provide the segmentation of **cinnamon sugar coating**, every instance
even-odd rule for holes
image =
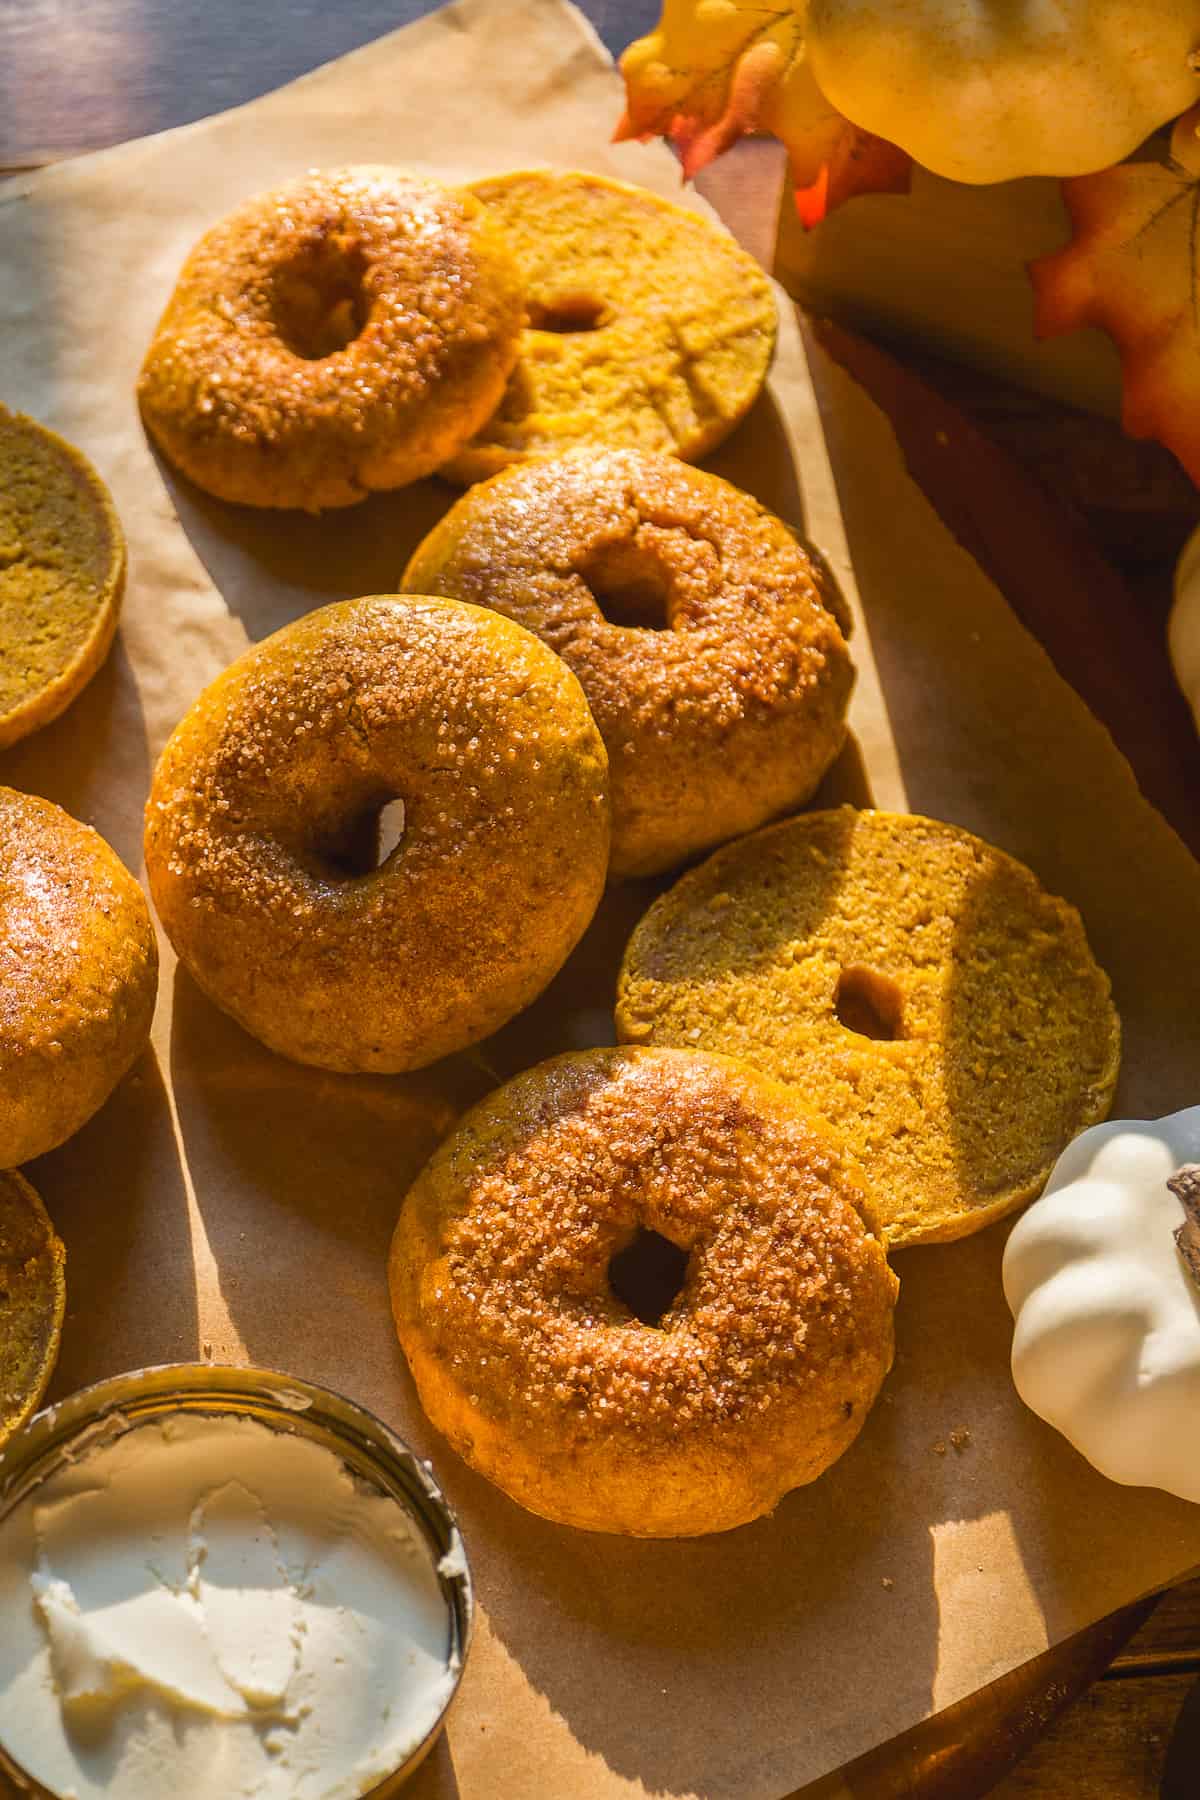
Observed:
[[[200,696],[172,736],[157,765],[146,815],[146,861],[154,905],[180,957],[208,995],[264,1043],[293,1059],[337,1070],[389,1072],[418,1067],[481,1038],[531,1001],[550,980],[585,929],[603,889],[610,838],[605,751],[575,677],[535,638],[500,615],[439,598],[378,596],[329,605],[294,622],[245,653]],[[396,799],[405,808],[401,841],[377,867],[378,817]]]
[[[426,538],[409,563],[401,585],[493,607],[537,634],[569,664],[581,682],[609,753],[613,804],[612,874],[621,877],[660,871],[806,802],[841,747],[854,671],[835,611],[841,604],[829,576],[777,518],[731,484],[665,455],[634,451],[584,452],[510,468],[464,495]]]
[[[769,1512],[789,1489],[815,1479],[855,1438],[892,1361],[895,1281],[877,1236],[868,1197],[835,1139],[780,1085],[729,1059],[681,1052],[615,1049],[563,1055],[514,1079],[473,1110],[435,1155],[406,1198],[393,1241],[389,1277],[397,1328],[427,1413],[462,1456],[525,1507],[564,1524],[642,1536],[682,1536],[728,1529]],[[657,1324],[644,1323],[613,1293],[608,1265],[641,1229],[659,1233],[688,1254],[683,1286]]]
[[[53,1148],[77,1131],[102,1105],[147,1043],[157,990],[157,948],[146,901],[138,883],[100,835],[47,800],[0,787],[0,1170],[22,1163]]]
[[[374,490],[399,487],[432,472],[485,421],[498,402],[516,358],[525,309],[515,267],[495,227],[473,196],[384,167],[366,165],[309,174],[244,203],[206,234],[188,256],[150,347],[137,388],[145,423],[162,452],[200,486],[220,498],[257,506],[320,509],[352,505]]]
[[[684,876],[648,910],[629,941],[619,977],[616,1022],[623,1042],[685,1045],[740,1057],[790,1086],[838,1130],[876,1190],[889,1246],[954,1239],[983,1228],[1038,1194],[1059,1154],[1078,1132],[1106,1116],[1116,1087],[1121,1024],[1075,908],[1044,891],[1027,867],[960,828],[927,818],[845,808],[789,820],[724,848]]]
[[[722,227],[701,214],[629,184],[588,173],[532,169],[478,181],[468,190],[484,202],[516,261],[527,302],[527,321],[516,366],[494,416],[441,472],[462,484],[481,480],[516,461],[560,453],[582,444],[664,451],[694,462],[718,444],[746,414],[763,386],[774,348],[778,320],[771,285],[760,266]]]

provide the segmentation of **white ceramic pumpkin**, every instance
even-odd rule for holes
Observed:
[[[1015,1384],[1025,1404],[1064,1434],[1098,1470],[1120,1483],[1155,1487],[1200,1503],[1200,1169],[1179,1179],[1179,1171],[1200,1164],[1200,1105],[1156,1121],[1104,1123],[1084,1131],[1061,1156],[1042,1196],[1017,1223],[1008,1241],[1003,1268],[1004,1290],[1015,1321],[1012,1363]]]
[[[1168,647],[1176,678],[1188,701],[1200,730],[1200,528],[1188,540],[1177,566],[1174,587],[1174,599],[1168,626]]]
[[[823,93],[852,122],[900,145],[929,170],[958,181],[980,184],[1035,174],[1067,176],[1092,172],[1121,160],[1161,126],[1200,100],[1200,74],[1190,61],[1200,44],[1200,0],[808,0],[805,34],[808,59]],[[804,0],[795,0],[797,14],[805,14]]]

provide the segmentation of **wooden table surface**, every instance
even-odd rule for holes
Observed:
[[[1198,1580],[1103,1624],[901,1742],[864,1760],[818,1792],[860,1800],[1080,1800],[1194,1800],[1200,1795],[1200,1584]],[[186,122],[245,101],[432,9],[426,0],[122,0],[0,0],[0,176]],[[1200,515],[1200,498],[1170,457],[1153,446],[1133,446],[1108,424],[1014,390],[990,379],[901,349],[872,370],[883,383],[923,382],[932,399],[964,413],[1075,524],[1084,555],[1102,558],[1111,628],[1140,644],[1139,678],[1123,693],[1090,688],[1086,648],[1025,611],[997,568],[991,570],[1028,623],[1117,736],[1145,786],[1199,853],[1192,816],[1200,793],[1200,756],[1170,683],[1161,647],[1173,557]],[[753,146],[713,170],[708,189],[731,225],[765,259],[773,238],[773,206],[781,175],[774,152]],[[583,0],[583,7],[614,54],[655,22],[658,0]],[[1137,722],[1147,707],[1167,708],[1172,726],[1154,754]],[[970,521],[949,520],[986,564],[989,546],[970,542]],[[1163,761],[1162,742],[1178,744],[1183,773]],[[1032,1742],[1017,1768],[1002,1772]]]

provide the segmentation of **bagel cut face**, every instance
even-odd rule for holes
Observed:
[[[482,1039],[529,1003],[551,979],[588,925],[603,890],[609,851],[608,759],[577,680],[535,636],[495,613],[435,597],[374,595],[314,611],[247,651],[199,697],[162,752],[147,805],[145,850],[150,889],[161,920],[182,962],[211,999],[269,1047],[295,1060],[334,1070],[387,1073],[417,1068]],[[379,825],[385,809],[400,838],[380,860]]]
[[[846,808],[791,819],[724,848],[684,876],[649,909],[629,940],[619,978],[616,1015],[618,1038],[629,1043],[681,1044],[737,1056],[788,1084],[837,1129],[876,1193],[889,1247],[955,1239],[985,1227],[1038,1194],[1059,1154],[1078,1132],[1106,1116],[1117,1083],[1121,1029],[1106,976],[1093,958],[1078,911],[1043,890],[1029,868],[960,828],[930,819]]]
[[[44,1393],[57,1357],[65,1309],[65,1253],[35,1189],[16,1171],[0,1172],[0,1448],[33,1414]]]
[[[526,298],[526,330],[502,400],[487,423],[440,472],[466,486],[516,462],[588,445],[664,451],[695,462],[722,441],[747,413],[765,383],[776,341],[777,315],[771,284],[758,263],[717,222],[641,188],[590,173],[531,170],[476,181],[469,191],[484,204],[514,259]]]
[[[0,404],[0,750],[60,716],[97,672],[112,645],[125,584],[126,552],[123,532],[108,490],[84,455],[52,431]]]
[[[835,1137],[782,1086],[729,1059],[678,1051],[607,1049],[563,1055],[515,1078],[471,1111],[436,1153],[405,1199],[390,1251],[390,1287],[397,1330],[426,1412],[463,1458],[527,1509],[566,1525],[645,1537],[687,1536],[726,1530],[768,1513],[790,1489],[816,1479],[856,1438],[892,1362],[896,1279],[888,1266],[867,1193]]]

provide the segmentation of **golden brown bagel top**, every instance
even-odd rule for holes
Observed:
[[[99,834],[43,798],[0,787],[0,1168],[40,1155],[76,1130],[103,1102],[145,1045],[153,1012],[157,985],[157,948],[146,900],[138,883]]]
[[[789,1488],[814,1478],[857,1434],[891,1360],[895,1278],[888,1267],[867,1195],[836,1139],[779,1084],[730,1059],[679,1052],[602,1049],[557,1057],[515,1078],[472,1110],[435,1155],[404,1201],[391,1255],[391,1290],[399,1331],[427,1411],[465,1456],[527,1507],[570,1524],[644,1535],[679,1535],[729,1528],[770,1509]],[[657,1232],[686,1254],[684,1285],[654,1324],[636,1317],[611,1286],[611,1264],[641,1230]]]
[[[533,636],[497,614],[436,597],[372,596],[319,608],[249,650],[201,694],[162,751],[147,807],[146,856],[151,889],[161,920],[181,957],[206,993],[264,1042],[297,1060],[335,1069],[385,1072],[420,1066],[480,1038],[530,1001],[549,980],[584,931],[603,888],[610,839],[606,756],[580,688],[567,667]],[[376,867],[376,825],[382,807],[398,799],[405,805],[403,836],[382,865]]]
[[[366,165],[310,174],[243,203],[202,238],[187,258],[148,352],[137,390],[148,429],[169,458],[202,487],[219,497],[258,506],[318,509],[351,505],[373,490],[397,487],[433,471],[489,416],[516,358],[524,304],[515,269],[499,233],[474,197],[385,167]]]
[[[842,744],[853,669],[835,610],[842,604],[829,575],[779,519],[731,484],[663,453],[590,451],[516,465],[465,493],[421,544],[404,573],[403,586],[493,607],[537,634],[567,662],[581,682],[609,753],[613,800],[612,874],[622,878],[667,868],[807,801]]]

